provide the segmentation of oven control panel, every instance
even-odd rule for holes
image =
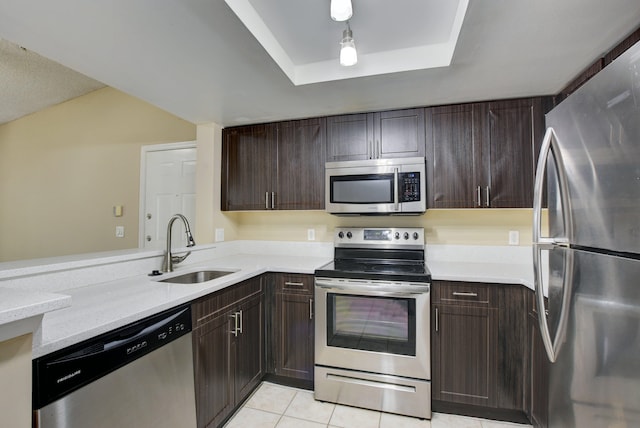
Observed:
[[[423,247],[425,243],[424,228],[355,228],[344,227],[335,229],[334,242],[335,246],[352,246],[375,247]]]

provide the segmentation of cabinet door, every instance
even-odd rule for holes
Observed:
[[[549,363],[539,329],[537,316],[532,314],[529,316],[530,332],[529,336],[530,342],[530,353],[531,369],[530,376],[531,382],[530,386],[531,390],[530,397],[530,419],[534,427],[548,427],[548,389]]]
[[[372,158],[372,141],[373,135],[372,120],[369,114],[364,113],[362,114],[355,114],[327,117],[327,161],[361,160]]]
[[[313,295],[305,294],[285,294],[277,293],[276,297],[275,326],[277,333],[275,355],[275,374],[292,378],[307,380],[313,380],[314,358],[314,346]]]
[[[427,125],[427,185],[429,189],[429,208],[468,208],[477,206],[477,187],[481,158],[476,142],[476,132],[474,126],[474,109],[472,104],[438,107],[426,109]]]
[[[478,307],[450,305],[438,305],[434,307],[432,324],[434,328],[432,335],[432,355],[434,359],[432,383],[434,399],[456,403],[460,403],[491,407],[495,406],[496,351],[497,339],[497,321],[496,310]]]
[[[307,209],[324,209],[324,169],[326,149],[326,122],[324,118],[304,120],[283,122],[278,124],[277,165],[275,208],[284,210]]]
[[[529,208],[533,206],[533,184],[535,176],[535,167],[537,159],[536,141],[542,139],[542,113],[539,99],[527,99],[484,103],[483,107],[487,112],[481,116],[486,120],[484,128],[483,155],[488,177],[483,181],[483,205],[487,207],[504,208]]]
[[[374,157],[381,158],[422,157],[425,153],[425,124],[424,109],[420,108],[380,112],[374,115]]]
[[[196,404],[197,422],[199,428],[210,427],[216,427],[227,417],[234,407],[234,400],[232,386],[230,351],[230,337],[231,333],[230,312],[225,312],[193,330],[195,383],[196,387]]]
[[[527,339],[528,324],[527,315],[528,309],[527,288],[520,285],[499,284],[501,285],[490,285],[497,290],[498,302],[498,343],[497,350],[498,370],[496,378],[497,408],[526,412],[525,397],[528,386],[526,373],[527,369],[529,347]]]
[[[240,330],[234,338],[231,352],[234,369],[234,402],[239,403],[246,398],[261,380],[264,374],[264,295],[260,294],[252,297],[234,310],[234,314],[239,317],[238,324]]]
[[[275,158],[272,154],[276,136],[274,124],[266,124],[226,129],[223,131],[222,164],[222,187],[221,204],[222,210],[259,210],[270,209],[271,192],[275,191],[272,180],[275,169]]]

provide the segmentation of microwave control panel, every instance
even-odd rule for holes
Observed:
[[[421,200],[420,183],[420,172],[409,172],[405,173],[398,173],[399,198],[399,202],[412,202]]]

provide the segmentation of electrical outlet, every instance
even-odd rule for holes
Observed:
[[[308,229],[307,232],[307,239],[310,241],[314,241],[315,239],[315,229]]]
[[[216,228],[215,231],[215,240],[216,242],[220,242],[224,241],[224,229],[222,228]]]
[[[123,238],[125,235],[124,226],[116,226],[115,235],[115,236],[119,238]]]
[[[517,231],[509,231],[509,236],[508,241],[509,245],[519,245],[519,232]]]

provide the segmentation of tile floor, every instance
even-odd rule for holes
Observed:
[[[438,413],[434,413],[430,421],[333,404],[314,401],[312,392],[264,382],[245,403],[225,426],[226,428],[353,428],[526,428],[530,426]]]

